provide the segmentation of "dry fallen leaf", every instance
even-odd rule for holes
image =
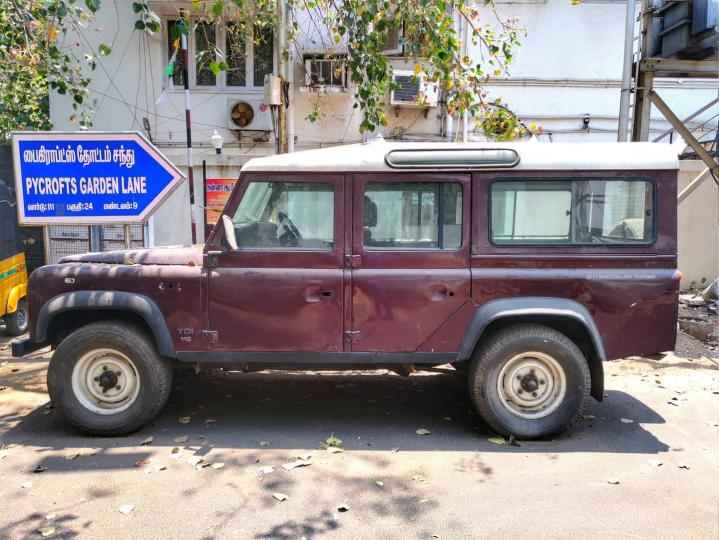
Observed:
[[[226,463],[222,462],[217,462],[219,463],[213,463],[212,466],[213,469],[220,469],[224,467]]]
[[[377,486],[381,487],[384,486],[384,482],[380,480],[379,480],[375,482]]]
[[[8,452],[4,451],[0,451],[0,460],[6,458],[9,454]]]
[[[192,418],[191,416],[184,416],[179,418],[179,422],[182,424],[188,424],[191,422]]]
[[[273,472],[275,467],[275,466],[270,465],[272,466],[266,466],[261,468],[260,471],[263,474],[269,474]]]
[[[31,488],[33,484],[31,481],[28,481],[24,483],[20,486],[24,489],[29,489]]]
[[[505,439],[503,437],[499,436],[491,436],[493,437],[488,437],[487,440],[488,441],[494,444],[502,445],[506,443]]]
[[[176,443],[184,443],[188,441],[189,437],[185,435],[174,438],[173,441]]]
[[[205,425],[208,426],[211,424],[215,424],[217,422],[215,419],[209,418],[204,421]]]
[[[162,464],[159,464],[154,467],[155,472],[159,472],[165,470],[166,470],[166,466]]]
[[[690,469],[689,465],[686,464],[682,462],[679,462],[678,464],[678,468],[683,469],[689,470]]]
[[[392,453],[397,453],[400,449],[401,448],[397,447],[392,449],[389,451]]]
[[[271,443],[268,441],[260,441],[259,443],[261,447],[269,447]]]
[[[647,460],[647,463],[652,466],[657,467],[658,467],[664,464],[663,463],[661,460],[653,459],[649,459],[651,460]]]
[[[204,458],[200,456],[191,456],[187,458],[186,462],[192,466],[195,467],[204,461]]]
[[[328,447],[327,446],[326,451],[331,454],[335,454],[344,452],[344,449],[337,447]]]
[[[303,467],[308,466],[313,464],[310,460],[305,460],[299,459],[293,462],[283,464],[282,467],[284,470],[289,471],[299,467]]]
[[[41,466],[39,465],[33,469],[32,472],[33,473],[41,473],[46,471],[47,469],[47,467]]]
[[[39,527],[38,531],[42,537],[47,537],[53,534],[56,530],[54,526],[48,526],[40,528]]]
[[[620,418],[620,421],[623,423],[627,423],[627,424],[635,422],[633,420],[625,418]]]
[[[286,500],[287,498],[288,500],[288,496],[282,493],[273,493],[272,497],[276,499],[276,500],[281,502]]]
[[[150,436],[148,437],[139,443],[140,446],[143,446],[151,444],[153,442],[154,438],[153,436]]]
[[[421,429],[417,429],[416,432],[419,435],[429,435],[431,432],[428,430],[424,428],[419,428]]]
[[[619,479],[615,478],[608,478],[607,481],[609,484],[616,485],[620,483]]]
[[[125,514],[123,515],[128,515],[135,509],[135,505],[124,505],[119,508],[120,513]]]
[[[342,505],[338,506],[337,511],[342,513],[345,512],[349,511],[349,506],[346,504],[340,504]]]
[[[134,464],[135,467],[139,468],[149,464],[149,460],[147,459],[138,459]]]

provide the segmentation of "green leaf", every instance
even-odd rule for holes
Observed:
[[[75,94],[73,97],[75,102],[78,104],[82,104],[83,100],[83,96],[79,94]]]
[[[91,12],[95,13],[99,8],[100,6],[100,0],[85,0],[85,4]]]
[[[214,61],[212,62],[211,62],[209,67],[210,67],[211,72],[216,76],[218,76],[219,75],[221,71],[219,62],[215,61]]]
[[[145,30],[146,26],[146,24],[141,20],[136,20],[135,23],[134,28],[137,30]]]
[[[229,66],[227,62],[225,61],[220,61],[219,63],[219,67],[221,71],[227,71],[229,68]]]
[[[431,432],[425,428],[419,428],[421,429],[417,429],[416,432],[419,435],[429,435]]]
[[[161,28],[159,23],[156,21],[153,20],[146,22],[146,28],[150,30],[151,32],[155,33],[159,32]]]
[[[103,43],[99,45],[98,52],[100,56],[107,56],[111,53],[112,49],[109,45]]]
[[[224,2],[221,0],[216,0],[212,7],[212,13],[217,17],[221,17],[223,13],[224,9]]]
[[[133,2],[132,6],[135,13],[139,13],[145,9],[145,7],[142,3],[138,2]]]
[[[334,436],[334,432],[326,439],[325,444],[329,447],[337,447],[341,446],[343,441],[340,439]]]
[[[165,74],[167,77],[171,77],[174,73],[174,70],[175,66],[174,62],[172,62],[168,64],[165,69]]]

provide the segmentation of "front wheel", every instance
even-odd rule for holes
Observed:
[[[25,298],[21,298],[18,302],[16,310],[12,313],[5,316],[6,333],[15,336],[22,335],[27,331],[29,318],[28,311],[27,302]]]
[[[85,326],[73,332],[60,343],[50,362],[47,381],[50,397],[58,412],[72,425],[84,433],[102,436],[124,435],[138,430],[157,415],[168,399],[172,380],[172,369],[168,360],[160,356],[148,335],[136,327],[121,321],[102,321]]]
[[[533,324],[522,324],[503,329],[494,334],[477,349],[471,363],[469,373],[470,393],[477,410],[490,427],[500,434],[526,439],[543,438],[561,432],[578,417],[589,394],[591,380],[586,360],[577,346],[563,334],[549,327]]]

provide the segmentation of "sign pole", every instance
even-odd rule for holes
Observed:
[[[187,149],[187,160],[190,202],[191,210],[191,232],[192,244],[197,244],[196,218],[193,165],[192,141],[191,130],[191,111],[189,85],[189,65],[188,56],[189,56],[187,35],[191,28],[185,22],[185,12],[183,8],[180,13],[183,29],[181,36],[181,45],[183,53],[183,72],[184,94],[185,114]]]

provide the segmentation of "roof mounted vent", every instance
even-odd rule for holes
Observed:
[[[388,152],[385,157],[386,164],[390,167],[398,169],[429,168],[458,168],[462,169],[485,168],[511,168],[519,164],[520,158],[516,150],[505,148],[483,148],[477,149],[455,148],[439,148],[437,149],[399,149]]]

